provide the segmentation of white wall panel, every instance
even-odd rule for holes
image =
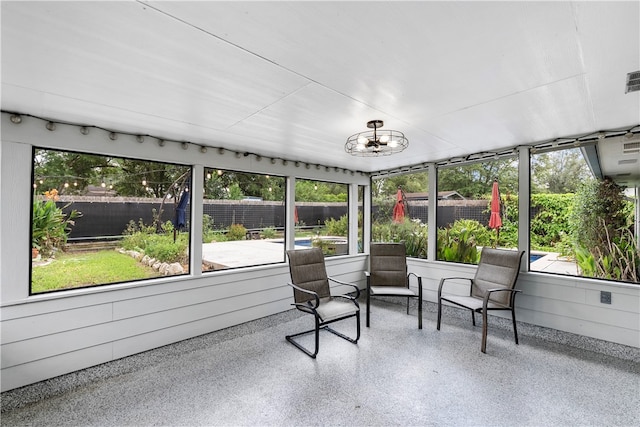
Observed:
[[[112,360],[112,348],[111,343],[99,346],[86,348],[82,350],[69,353],[60,354],[54,357],[38,360],[34,362],[17,365],[7,369],[2,369],[1,374],[1,392],[64,374],[100,364]]]
[[[113,357],[116,359],[172,343],[229,327],[277,313],[290,308],[289,301],[276,301],[261,305],[249,307],[241,310],[232,311],[188,323],[180,324],[167,328],[156,330],[145,334],[119,340],[113,343]]]
[[[21,364],[53,357],[62,354],[83,350],[87,348],[110,343],[125,331],[118,322],[110,322],[79,329],[71,329],[67,331],[20,341],[2,345],[1,363],[2,369]]]

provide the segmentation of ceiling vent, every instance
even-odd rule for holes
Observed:
[[[637,72],[632,72],[627,74],[626,88],[625,93],[633,92],[636,91],[640,91],[640,71],[635,71]]]

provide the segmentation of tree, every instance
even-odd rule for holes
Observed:
[[[579,148],[562,150],[531,156],[532,179],[531,182],[531,189],[532,193],[549,193],[556,194],[577,193],[580,184],[592,176]]]
[[[344,184],[329,183],[325,182],[299,179],[300,180],[296,180],[296,187],[295,191],[296,195],[296,201],[301,202],[346,202],[348,199],[347,190],[347,186]]]
[[[190,169],[189,167],[165,163],[125,159],[117,159],[116,161],[118,168],[117,172],[113,177],[114,182],[113,186],[117,193],[122,196],[148,197],[163,198],[169,193],[179,194],[180,188],[184,186]],[[174,188],[170,188],[173,184]]]
[[[500,189],[502,194],[512,193],[517,194],[518,188],[518,175],[517,162],[513,159],[505,159],[501,160],[494,160],[469,164],[465,165],[439,169],[438,172],[438,191],[456,191],[466,198],[479,198],[484,195],[491,193],[491,189],[494,179],[497,178],[500,184]]]
[[[375,202],[383,201],[390,198],[395,202],[395,198],[398,188],[400,187],[407,193],[424,193],[428,192],[428,176],[427,172],[419,172],[417,173],[411,173],[390,177],[386,177],[373,180],[372,191],[372,197]]]
[[[275,200],[280,201],[284,199],[285,187],[285,179],[282,177],[274,177],[267,175],[255,174],[231,171],[219,171],[206,169],[205,174],[205,198],[214,199],[235,199],[247,197],[255,197],[265,200]]]
[[[105,175],[110,176],[113,171],[114,165],[110,157],[52,150],[36,149],[34,153],[34,173],[35,185],[39,188],[48,190],[55,189],[61,194],[82,194],[90,184],[96,184]]]

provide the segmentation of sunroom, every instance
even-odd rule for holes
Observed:
[[[450,254],[454,240],[478,248],[490,245],[527,252],[518,283],[518,321],[560,335],[560,340],[627,357],[637,363],[640,346],[639,226],[640,137],[640,5],[636,2],[52,2],[2,1],[2,127],[0,151],[0,265],[2,392],[290,310],[292,300],[285,250],[315,244],[324,248],[328,273],[364,288],[370,241],[407,241],[409,268],[423,278],[425,304],[434,303],[440,278],[473,274],[477,260]],[[48,203],[73,222],[63,238],[67,246],[131,238],[153,221],[156,232],[182,242],[180,265],[140,278],[113,278],[100,270],[97,277],[71,285],[76,272],[52,271],[59,283],[51,286],[41,274],[65,253],[35,241],[34,211]],[[592,272],[577,260],[569,232],[608,226],[614,220],[586,207],[609,204],[598,191],[607,191],[623,214],[625,250],[609,256],[621,265],[615,272]],[[489,201],[494,181],[500,185],[502,228],[488,227]],[[577,199],[592,216],[567,218]],[[399,197],[404,204],[403,218],[393,221],[393,208]],[[578,195],[586,181],[592,192]],[[105,259],[102,268],[120,270]],[[82,215],[71,219],[73,208]]]

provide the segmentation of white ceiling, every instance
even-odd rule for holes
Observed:
[[[2,109],[41,117],[259,154],[364,171],[378,171],[485,151],[620,128],[629,128],[640,124],[640,92],[625,93],[626,74],[640,69],[640,2],[264,2],[135,2],[1,2],[2,78]],[[347,136],[365,130],[367,120],[384,119],[386,129],[401,130],[411,143],[401,154],[375,158],[354,158],[343,151]]]

